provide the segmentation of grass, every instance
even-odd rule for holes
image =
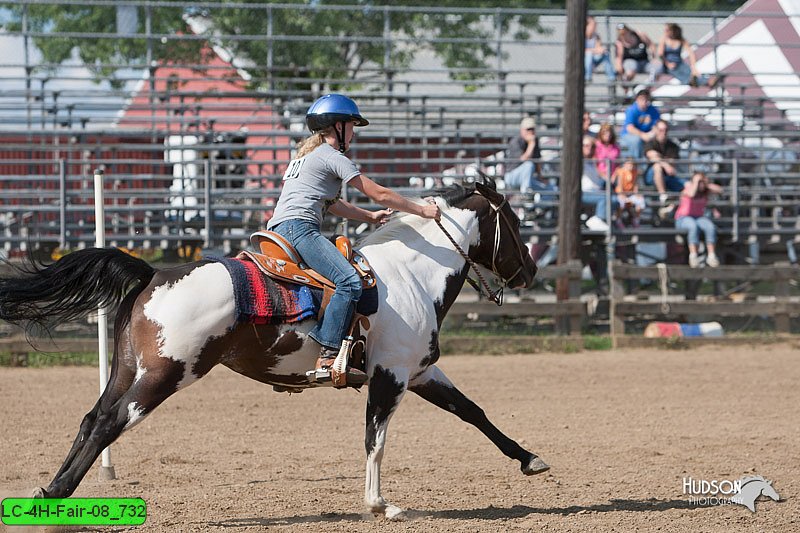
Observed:
[[[0,353],[0,367],[29,367],[38,368],[58,366],[98,366],[98,354],[95,352],[41,352],[31,351],[29,352],[12,353],[8,352]],[[109,355],[109,363],[111,358]]]
[[[583,349],[593,351],[612,350],[612,340],[610,336],[592,335],[583,335]]]

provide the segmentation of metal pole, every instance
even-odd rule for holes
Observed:
[[[103,307],[98,307],[98,337],[99,359],[99,373],[100,395],[102,396],[107,385],[109,377],[108,366],[108,347],[107,310]],[[95,224],[96,228],[96,248],[105,248],[104,200],[104,194],[103,183],[104,173],[102,169],[95,169],[94,174]],[[114,468],[111,463],[110,447],[106,447],[101,453],[101,459],[100,480],[111,480],[116,479]]]
[[[204,195],[205,211],[205,219],[204,223],[205,231],[204,248],[208,249],[211,245],[211,197],[212,175],[212,166],[210,158],[204,161],[205,187]]]
[[[65,161],[62,157],[59,161],[59,201],[60,223],[59,246],[62,250],[67,247],[66,240],[66,166]]]
[[[152,29],[152,8],[148,3],[145,7],[145,26],[146,48],[146,58],[148,77],[149,91],[148,95],[151,127],[151,143],[155,144],[157,139],[156,132],[156,107],[155,103],[156,93],[156,69],[153,52]]]
[[[607,234],[610,238],[611,232],[612,217],[611,208],[611,159],[606,159],[605,193],[606,213],[606,222],[609,227]]]
[[[273,31],[274,17],[272,5],[267,5],[267,12],[268,25],[267,30],[267,42],[268,46],[267,55],[267,67],[268,71],[267,73],[269,90],[274,91],[274,81],[273,77],[274,57]]]
[[[616,314],[612,301],[614,297],[614,281],[613,277],[614,269],[614,263],[617,259],[617,238],[614,234],[611,225],[611,159],[606,159],[606,223],[609,227],[606,231],[606,277],[608,280],[608,290],[610,319],[609,332],[613,339],[615,334],[617,333],[614,321]]]
[[[733,242],[739,242],[739,207],[740,203],[739,188],[739,176],[738,159],[734,159],[732,162],[732,176],[731,180],[733,211],[733,217],[732,238]]]
[[[23,5],[22,22],[22,26],[24,50],[25,83],[26,89],[25,95],[26,100],[27,122],[27,131],[30,144],[30,138],[32,126],[32,113],[31,102],[32,98],[30,54],[29,47],[29,38],[28,33],[29,29],[28,12],[28,5]]]
[[[503,54],[502,45],[502,40],[503,36],[502,27],[502,12],[501,8],[497,8],[494,15],[496,47],[496,65],[498,77],[503,67],[502,52]],[[500,86],[499,90],[503,90]]]
[[[391,37],[391,30],[390,13],[387,5],[385,6],[383,16],[383,27],[384,49],[384,53],[383,64],[384,72],[388,72],[391,67],[391,50],[392,46]]]
[[[712,18],[713,47],[714,69],[714,74],[719,75],[718,48],[718,35],[717,18],[715,14]],[[721,97],[717,104],[720,108],[721,128],[724,132],[726,130],[725,103],[725,99]],[[722,89],[715,89],[714,94],[718,96],[724,96],[724,79],[721,85]]]

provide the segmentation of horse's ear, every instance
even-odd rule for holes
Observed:
[[[496,184],[493,179],[489,178],[489,183],[483,183],[479,181],[475,181],[475,186],[477,191],[491,201],[495,203],[500,203],[503,199],[503,195],[496,190]]]
[[[478,176],[481,180],[476,180],[476,183],[480,182],[485,185],[496,191],[497,189],[496,183],[494,179],[479,169],[475,169]]]

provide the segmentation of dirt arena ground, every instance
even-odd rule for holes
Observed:
[[[408,510],[409,520],[395,524],[363,513],[363,420],[366,395],[350,391],[316,390],[288,397],[221,367],[170,400],[113,446],[112,455],[119,480],[101,484],[94,466],[75,496],[143,497],[148,503],[148,522],[139,531],[564,531],[783,531],[800,531],[800,412],[800,349],[791,345],[706,347],[683,351],[648,350],[484,357],[448,355],[439,365],[511,437],[542,456],[553,468],[545,475],[526,477],[474,428],[409,393],[390,425],[383,467],[383,492],[388,501]],[[0,496],[27,496],[35,485],[46,486],[68,450],[81,419],[96,397],[97,372],[90,368],[4,369],[0,369]],[[742,506],[692,507],[683,493],[682,479],[736,479],[755,472],[773,481],[782,501],[759,501],[755,515]]]

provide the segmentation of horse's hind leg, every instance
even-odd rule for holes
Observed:
[[[55,480],[68,468],[88,438],[93,428],[99,412],[109,410],[122,396],[130,388],[135,376],[135,360],[132,356],[128,339],[128,330],[122,332],[118,341],[113,360],[110,378],[105,390],[92,409],[85,416],[82,421],[76,438],[61,467],[54,477]]]
[[[431,366],[420,376],[411,381],[409,389],[433,404],[454,414],[466,422],[475,426],[495,444],[503,454],[510,458],[520,461],[522,472],[527,475],[537,474],[549,470],[549,466],[536,455],[524,449],[517,443],[504,434],[490,422],[481,408],[470,400],[453,385],[442,371],[437,366]]]
[[[153,410],[178,389],[178,384],[184,373],[184,365],[164,358],[159,368],[152,368],[140,379],[136,381],[111,405],[107,407],[101,402],[90,432],[65,468],[56,476],[44,493],[47,497],[58,498],[65,498],[71,495],[104,448],[116,440],[123,431],[132,427]]]

